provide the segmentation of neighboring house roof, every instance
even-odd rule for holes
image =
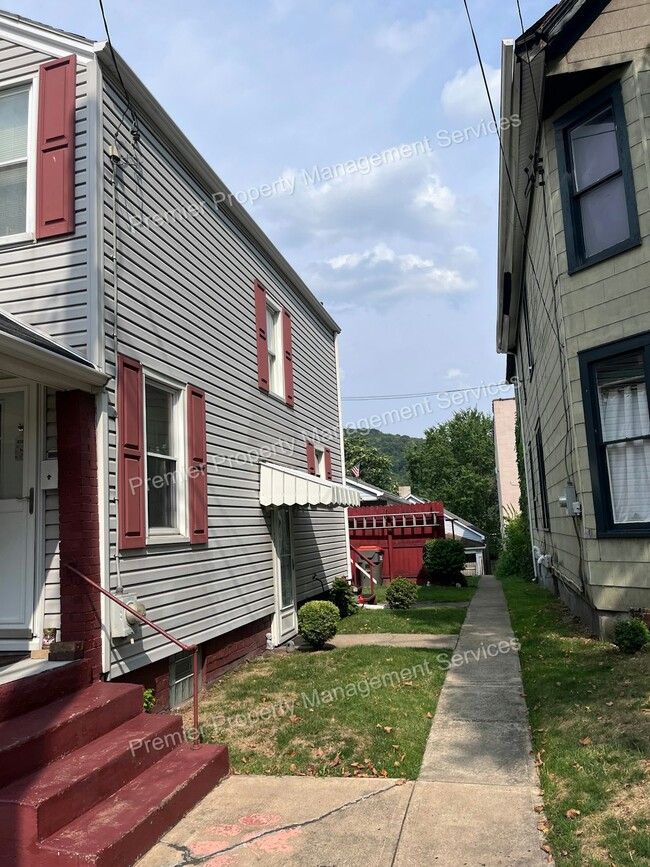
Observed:
[[[476,542],[485,543],[487,534],[474,525],[446,509],[444,511],[446,519],[451,525],[452,521],[454,526],[459,525],[463,528],[468,531],[469,535],[477,537]]]
[[[362,503],[365,501],[375,501],[379,499],[385,500],[389,503],[394,504],[400,504],[410,502],[395,494],[384,490],[354,477],[346,477],[346,486],[359,492]]]
[[[303,299],[315,315],[333,332],[340,333],[340,327],[284,257],[242,206],[216,173],[119,54],[115,52],[120,73],[132,103],[163,136],[210,195],[218,194],[223,199],[217,207],[237,222],[240,227],[268,257],[278,270]],[[23,44],[42,49],[53,56],[63,56],[75,52],[86,61],[96,58],[120,90],[111,48],[107,42],[96,42],[5,11],[0,10],[0,33]]]

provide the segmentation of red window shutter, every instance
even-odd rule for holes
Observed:
[[[120,549],[140,548],[145,546],[146,540],[145,507],[146,495],[144,429],[143,404],[143,375],[140,363],[124,356],[118,356],[117,400],[118,404],[118,459],[119,545]]]
[[[316,458],[315,447],[313,443],[307,440],[306,445],[307,467],[308,474],[317,475]]]
[[[294,406],[293,356],[292,349],[292,328],[291,315],[287,308],[283,308],[282,324],[284,363],[285,403],[290,406]]]
[[[192,386],[187,388],[188,441],[188,488],[189,510],[189,535],[192,544],[199,544],[208,542],[207,466],[206,400],[204,391]]]
[[[333,480],[332,467],[331,450],[327,448],[324,451],[325,472],[327,480],[331,481]]]
[[[254,282],[257,349],[258,373],[258,385],[261,390],[269,393],[269,369],[267,323],[267,299],[265,287],[256,279]]]
[[[41,239],[72,233],[75,228],[74,190],[75,184],[75,110],[76,88],[76,55],[72,55],[41,64],[39,71],[36,188],[36,238]]]

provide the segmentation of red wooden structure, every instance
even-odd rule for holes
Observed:
[[[427,541],[444,537],[444,514],[443,503],[438,501],[421,504],[410,504],[387,506],[365,506],[348,509],[348,519],[351,545],[357,549],[367,546],[376,546],[381,548],[384,554],[382,576],[384,583],[388,583],[396,577],[401,576],[423,583],[426,579],[423,567],[423,548]]]

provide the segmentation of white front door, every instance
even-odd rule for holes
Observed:
[[[296,635],[298,626],[297,613],[291,511],[288,507],[284,506],[273,510],[274,573],[275,581],[275,614],[272,627],[272,636],[274,645],[279,645],[292,638]]]
[[[35,455],[33,450],[32,412],[29,387],[0,388],[0,650],[6,642],[26,642],[32,638],[35,597],[34,576],[34,537]]]

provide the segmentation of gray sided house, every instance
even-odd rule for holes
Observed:
[[[118,607],[76,573],[146,609],[146,616],[182,642],[200,645],[203,682],[250,654],[296,635],[298,603],[326,592],[334,577],[350,573],[345,508],[359,500],[344,487],[336,323],[130,69],[120,59],[121,84],[109,47],[2,12],[0,30],[0,653],[32,654],[49,639],[72,641],[91,663],[94,677],[134,680],[157,689],[159,708],[188,697],[188,660],[151,628],[127,622]]]
[[[647,4],[629,0],[563,0],[516,41],[503,42],[502,58],[501,115],[518,119],[503,134],[500,185],[497,347],[508,356],[508,377],[517,383],[535,567],[539,579],[558,594],[600,637],[608,635],[616,618],[650,606],[650,218],[650,21]]]

